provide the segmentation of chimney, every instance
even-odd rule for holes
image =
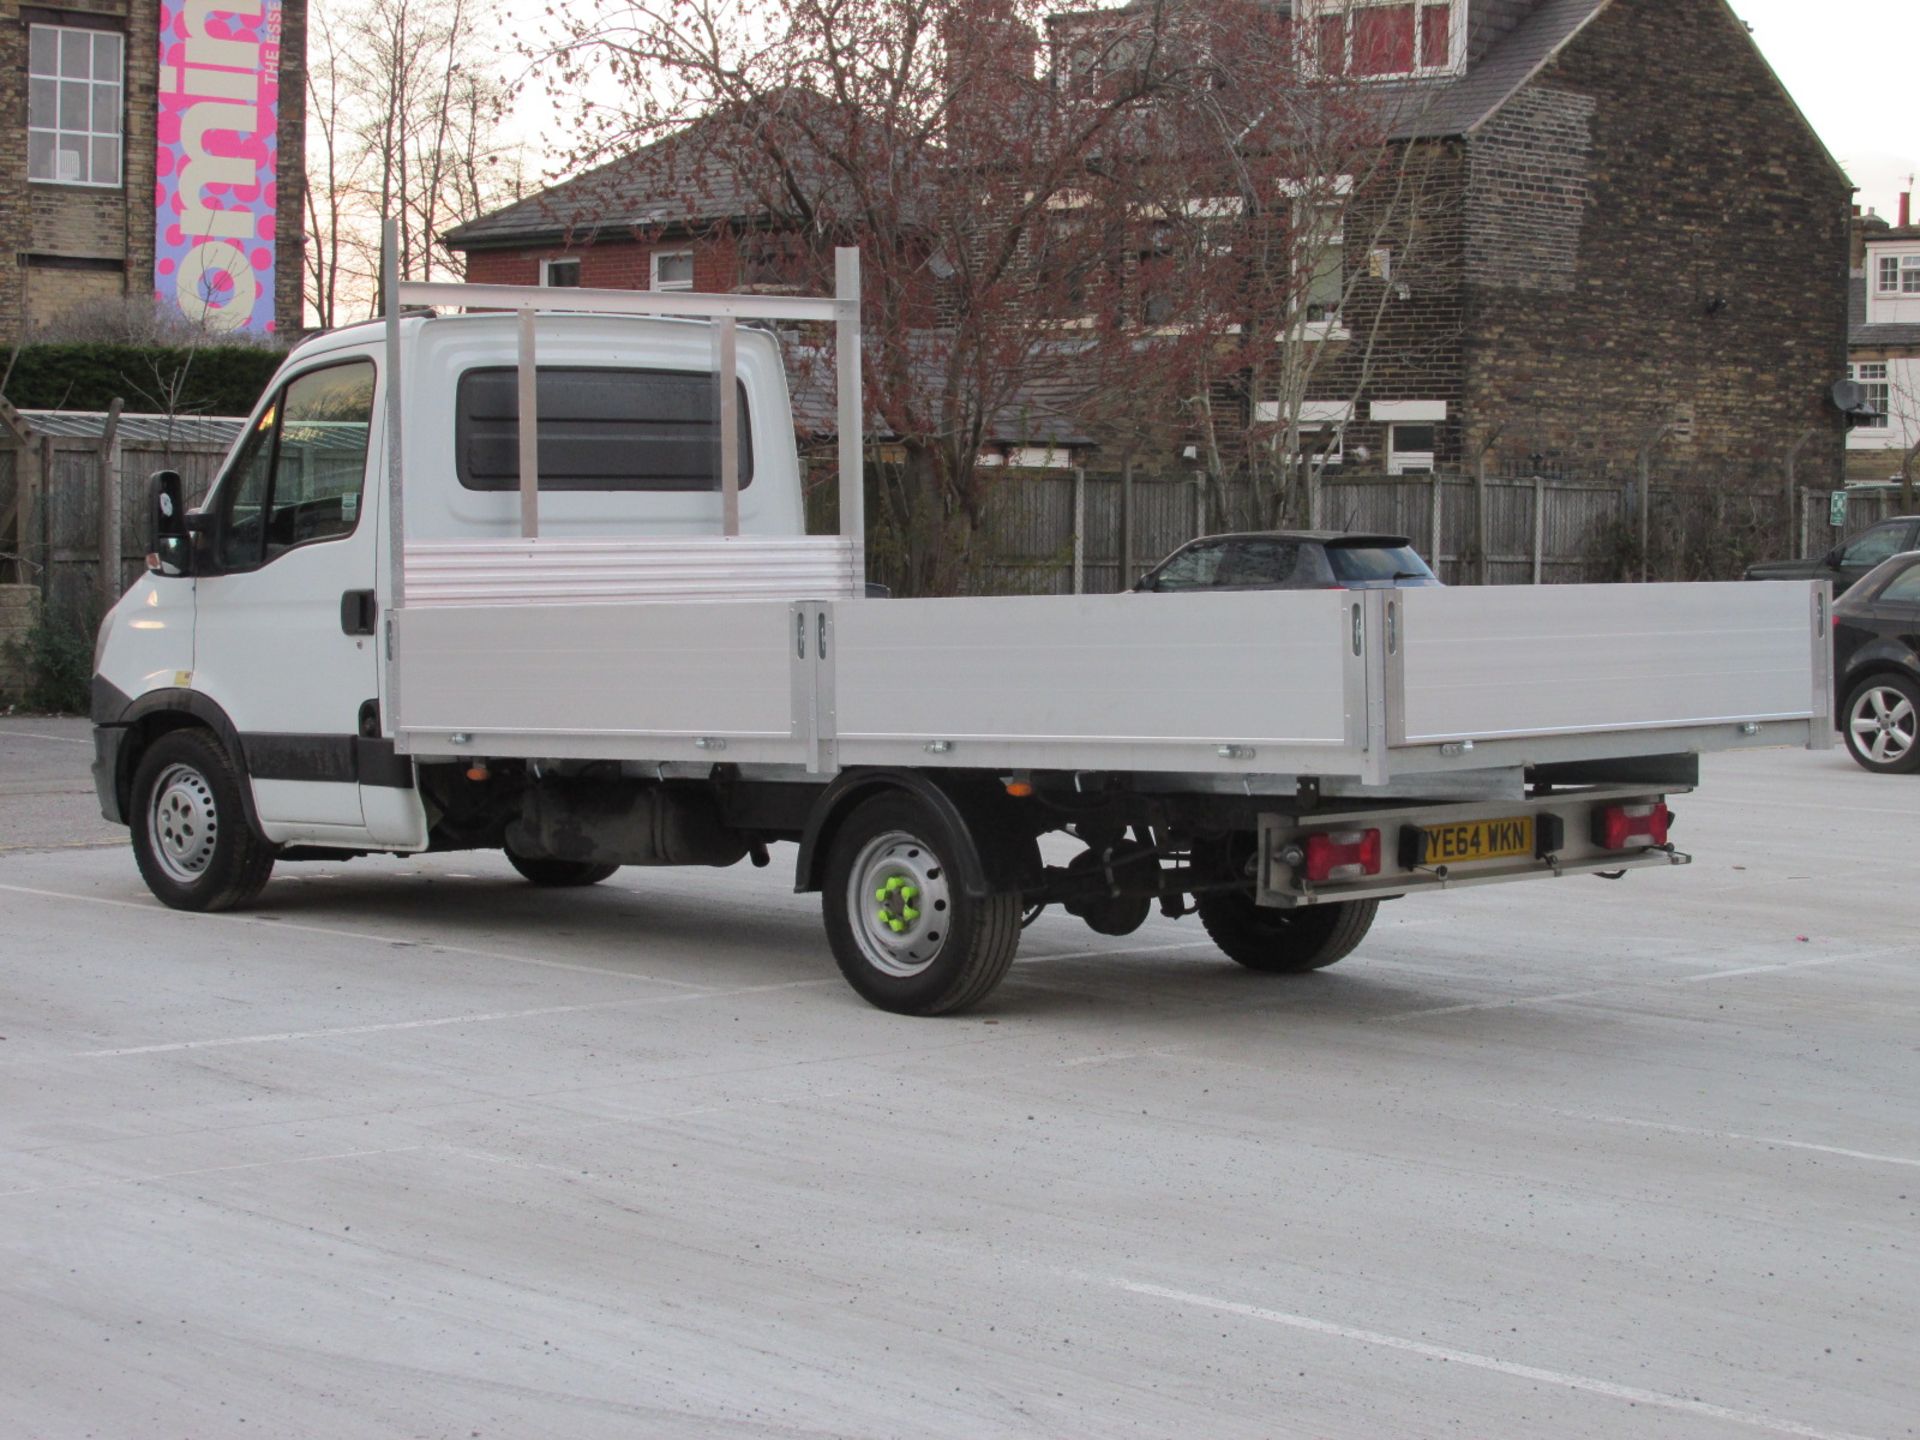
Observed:
[[[1903,229],[1909,228],[1911,224],[1911,213],[1912,191],[1902,192],[1900,196],[1898,228]]]

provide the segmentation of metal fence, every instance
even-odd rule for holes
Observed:
[[[1844,525],[1830,526],[1828,489],[1766,492],[1654,483],[1648,489],[1644,527],[1637,484],[1555,478],[1439,476],[1329,481],[1317,496],[1316,525],[1407,535],[1448,584],[1574,583],[1636,578],[1670,579],[1732,578],[1752,559],[1817,554],[1900,509],[1898,489],[1852,490]],[[44,434],[0,438],[0,581],[37,585],[51,613],[85,625],[140,574],[147,546],[147,479],[159,468],[179,470],[191,502],[205,495],[226,452],[226,440],[209,435],[158,442],[139,438],[134,439]],[[1000,594],[1103,593],[1124,589],[1168,553],[1195,536],[1228,527],[1246,508],[1246,497],[1185,480],[1051,470],[1006,472],[985,509],[974,590]]]
[[[1405,535],[1448,584],[1557,584],[1641,579],[1732,579],[1753,560],[1818,554],[1899,509],[1899,491],[1850,491],[1846,519],[1838,528],[1829,524],[1830,490],[1762,491],[1655,483],[1647,488],[1644,525],[1639,485],[1544,477],[1475,477],[1443,475],[1331,481],[1320,488],[1313,523],[1320,528]],[[1173,549],[1199,535],[1236,527],[1247,497],[1188,480],[1144,479],[1053,470],[1007,473],[985,506],[978,590],[989,593],[1101,593],[1124,589]]]

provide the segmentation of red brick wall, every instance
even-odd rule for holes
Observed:
[[[627,239],[601,239],[591,244],[572,247],[553,246],[508,250],[474,250],[466,256],[466,279],[473,283],[538,284],[540,260],[563,258],[580,258],[582,284],[588,288],[650,289],[651,257],[656,248],[669,251],[694,250],[694,289],[720,293],[734,289],[738,274],[738,248],[730,236],[656,243]]]

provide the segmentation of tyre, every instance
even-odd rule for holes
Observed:
[[[537,886],[548,888],[574,888],[594,885],[611,877],[620,867],[616,865],[523,856],[508,848],[504,853],[509,863],[527,880]]]
[[[1920,768],[1920,687],[1902,676],[1886,674],[1869,678],[1853,690],[1844,707],[1843,726],[1847,748],[1859,766],[1877,773],[1910,773]]]
[[[250,826],[240,788],[245,782],[216,738],[205,730],[191,729],[168,732],[147,749],[135,773],[130,820],[135,857],[142,877],[154,895],[170,908],[213,913],[243,906],[256,899],[271,875],[276,849]]]
[[[842,973],[857,992],[876,1007],[896,1013],[930,1017],[977,1005],[1004,978],[1018,947],[1023,909],[1020,895],[1009,892],[980,897],[964,894],[952,867],[970,837],[949,833],[949,826],[924,802],[899,792],[866,800],[842,823],[829,852],[823,892],[824,917],[830,945]]]
[[[1287,908],[1258,907],[1247,894],[1205,894],[1198,899],[1198,916],[1211,939],[1231,959],[1248,968],[1266,973],[1295,974],[1326,968],[1350,954],[1368,932],[1378,908],[1378,900],[1362,900]]]

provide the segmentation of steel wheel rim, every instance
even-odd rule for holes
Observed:
[[[896,829],[876,836],[864,845],[855,858],[845,899],[853,936],[864,959],[876,970],[895,979],[910,979],[921,975],[938,960],[948,941],[952,917],[950,884],[943,861],[920,838]]]
[[[1899,690],[1891,686],[1876,686],[1865,691],[1856,699],[1849,720],[1850,736],[1856,752],[1879,764],[1898,763],[1910,754],[1920,734],[1920,716],[1911,700]]]
[[[185,764],[170,765],[156,782],[146,821],[155,859],[168,877],[179,884],[190,885],[199,880],[212,862],[218,838],[219,817],[211,787],[202,773]]]

